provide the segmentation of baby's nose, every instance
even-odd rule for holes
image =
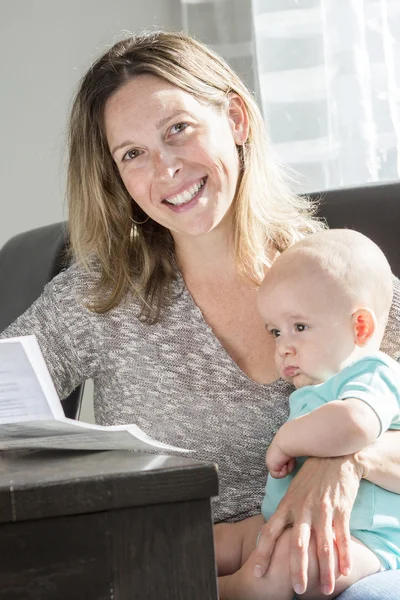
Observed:
[[[296,352],[294,344],[289,340],[285,339],[278,338],[279,341],[277,345],[277,348],[280,356],[283,356],[294,355]]]

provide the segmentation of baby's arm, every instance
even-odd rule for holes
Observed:
[[[283,477],[293,469],[290,459],[301,456],[331,457],[345,455],[356,452],[375,441],[380,434],[381,424],[374,410],[367,403],[355,398],[348,398],[344,400],[331,401],[307,414],[286,422],[278,431],[267,452],[266,460],[268,469],[273,477]],[[285,463],[288,467],[285,473]]]

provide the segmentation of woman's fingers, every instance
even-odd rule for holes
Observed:
[[[315,528],[317,551],[319,565],[321,589],[323,594],[328,595],[333,592],[335,583],[335,557],[334,540],[332,526],[332,509],[323,506],[321,514],[321,520]]]
[[[308,582],[308,552],[311,534],[310,519],[304,519],[303,522],[294,525],[292,529],[291,540],[290,566],[292,585],[296,594],[301,594],[306,591]]]
[[[315,543],[314,545],[318,560],[321,590],[323,594],[327,595],[333,592],[335,580],[335,556],[334,539],[332,531],[332,513],[327,507],[321,507],[322,512],[320,516],[320,522],[312,524],[312,516],[311,512],[307,514],[303,513],[300,523],[295,523],[292,529],[291,542],[290,565],[292,585],[296,594],[301,594],[306,591],[308,583],[309,553],[310,542],[312,531],[315,538]]]
[[[272,554],[274,550],[276,542],[286,527],[287,521],[286,519],[281,517],[277,512],[262,526],[256,548],[252,553],[252,557],[254,568],[254,575],[257,577],[262,577],[268,569]]]
[[[344,576],[348,576],[350,573],[352,568],[351,555],[351,537],[349,523],[349,515],[343,512],[339,512],[334,520],[334,527],[335,539],[338,553],[339,567],[340,573]]]

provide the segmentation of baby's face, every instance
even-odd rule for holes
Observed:
[[[339,294],[335,294],[335,286],[319,279],[314,275],[301,274],[293,274],[270,282],[266,279],[261,286],[258,293],[258,308],[267,330],[276,340],[275,360],[281,377],[290,382],[297,388],[321,383],[340,371],[347,363],[355,348],[355,338],[352,325],[352,311]]]

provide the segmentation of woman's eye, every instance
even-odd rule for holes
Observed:
[[[188,127],[188,123],[184,122],[173,125],[171,128],[171,133],[173,134],[180,133]]]
[[[123,161],[127,161],[131,160],[135,158],[140,154],[139,150],[135,149],[131,149],[125,153],[122,159]]]
[[[295,324],[295,330],[299,332],[303,332],[307,329],[307,325],[299,323],[297,324]]]

